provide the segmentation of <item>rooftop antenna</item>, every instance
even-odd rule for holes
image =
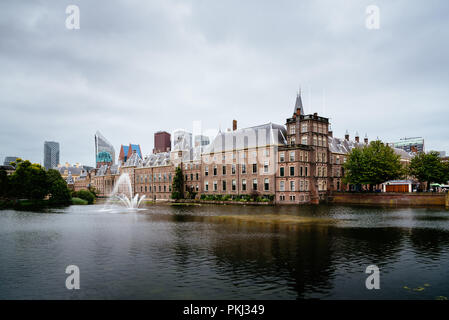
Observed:
[[[322,109],[323,115],[325,115],[326,103],[325,94],[325,90],[323,87],[322,98]]]

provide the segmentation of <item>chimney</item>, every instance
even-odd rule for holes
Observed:
[[[368,137],[366,133],[364,140],[364,143],[367,144],[368,144]]]
[[[350,132],[346,131],[345,136],[345,140],[349,141],[349,133]]]
[[[297,116],[300,116],[301,112],[301,108],[297,108],[296,113]]]
[[[360,142],[359,135],[357,131],[356,133],[355,140],[358,144]]]
[[[232,124],[233,124],[232,128],[234,132],[235,131],[237,130],[237,120],[233,120]]]
[[[316,118],[318,115],[319,114],[315,113],[312,115]]]

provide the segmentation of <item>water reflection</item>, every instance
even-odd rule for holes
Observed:
[[[64,209],[63,214],[4,211],[0,212],[0,249],[2,261],[0,265],[0,298],[91,299],[109,298],[124,299],[255,299],[347,298],[352,299],[400,298],[433,299],[437,296],[449,296],[449,215],[446,211],[422,209],[393,209],[332,206],[276,207],[226,206],[150,206],[142,211],[126,214],[101,212],[95,206],[75,207]],[[83,291],[69,292],[64,288],[65,268],[68,264],[77,264],[82,271]],[[382,270],[382,290],[375,292],[366,290],[364,269],[371,264],[377,264]],[[423,291],[403,290],[404,286],[422,286],[424,282],[430,284]]]

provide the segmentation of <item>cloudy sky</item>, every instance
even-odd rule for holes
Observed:
[[[191,129],[193,121],[201,120],[204,132],[212,134],[219,128],[226,130],[236,118],[240,128],[271,122],[282,124],[292,114],[296,93],[301,85],[306,114],[316,112],[330,118],[335,136],[343,136],[347,129],[352,137],[356,132],[390,142],[406,136],[424,136],[427,150],[433,149],[449,151],[448,103],[449,99],[449,2],[445,0],[408,1],[320,0],[263,1],[255,0],[129,1],[72,0],[68,1],[6,0],[0,2],[0,161],[6,156],[19,156],[39,163],[43,161],[43,144],[46,139],[61,143],[61,161],[94,165],[94,134],[98,129],[118,150],[121,144],[140,143],[144,154],[150,153],[153,146],[153,133],[158,130]],[[78,5],[80,12],[80,30],[66,29],[66,7],[72,4]],[[380,10],[380,30],[366,29],[366,6],[376,4]]]

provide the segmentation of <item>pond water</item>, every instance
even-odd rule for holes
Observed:
[[[374,208],[324,205],[292,207],[220,206],[207,205],[191,206],[152,205],[136,212],[124,210],[102,211],[102,205],[74,206],[37,212],[6,210],[0,211],[0,299],[295,299],[310,298],[333,299],[443,299],[449,296],[449,212],[442,209],[404,208]],[[380,269],[380,290],[367,290],[365,268],[370,265],[377,265]],[[80,271],[80,290],[68,290],[65,286],[67,265],[77,265]]]

